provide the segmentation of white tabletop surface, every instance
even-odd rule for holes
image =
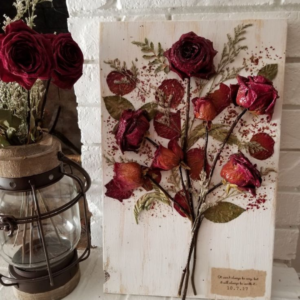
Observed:
[[[75,291],[64,299],[67,300],[97,300],[101,299],[110,300],[171,300],[176,298],[162,297],[139,296],[121,295],[103,294],[103,290],[102,286],[104,281],[103,267],[102,262],[102,253],[101,249],[92,249],[91,257],[86,261],[81,264],[81,280]],[[272,300],[290,300],[299,299],[300,295],[300,283],[297,274],[294,269],[290,268],[283,264],[275,264],[273,270],[273,279]],[[0,300],[11,300],[15,299],[12,288],[4,287],[0,286]],[[6,266],[0,259],[0,273],[6,273]]]

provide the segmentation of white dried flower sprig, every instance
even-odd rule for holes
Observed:
[[[37,3],[38,4],[44,2],[52,2],[52,0],[16,0],[13,4],[13,5],[16,9],[17,12],[15,17],[12,19],[6,15],[4,15],[4,19],[5,19],[3,23],[5,25],[2,27],[4,31],[6,27],[6,26],[15,21],[20,20],[23,18],[26,13],[28,13],[28,17],[24,18],[27,24],[31,29],[35,26],[34,21],[36,17],[35,12]]]

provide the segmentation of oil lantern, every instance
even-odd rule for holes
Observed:
[[[91,184],[90,177],[83,168],[63,155],[59,141],[50,135],[45,135],[41,141],[35,144],[22,146],[14,146],[0,149],[0,255],[8,264],[9,276],[0,275],[0,283],[5,286],[12,286],[18,299],[48,299],[55,300],[63,298],[74,290],[80,279],[79,263],[88,258],[90,251],[90,236],[88,228],[86,232],[87,247],[79,256],[76,249],[81,235],[81,221],[79,207],[79,201],[83,201],[85,224],[87,224],[87,209],[85,195]]]

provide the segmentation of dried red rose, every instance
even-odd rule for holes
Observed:
[[[196,180],[200,180],[200,173],[201,173],[203,169],[204,163],[205,154],[204,149],[198,148],[193,148],[186,153],[186,162],[188,166],[190,169],[190,175],[191,179]],[[206,164],[206,171],[207,175],[209,171],[209,166],[210,165]]]
[[[165,57],[169,60],[170,69],[179,75],[182,79],[186,78],[195,77],[206,79],[210,78],[211,76],[215,74],[215,68],[213,63],[213,59],[218,52],[213,48],[213,43],[209,40],[204,38],[197,35],[193,32],[188,32],[190,33],[183,34],[177,42],[173,44],[171,48],[164,53]]]
[[[221,171],[221,175],[228,183],[236,185],[239,190],[251,192],[250,193],[255,196],[256,194],[256,188],[261,186],[262,179],[259,171],[257,170],[256,165],[254,165],[244,156],[242,152],[237,152],[239,153],[233,154],[229,157],[229,161],[223,166]]]
[[[167,114],[161,113],[157,113],[154,119],[154,128],[157,133],[159,136],[164,138],[169,139],[179,138],[181,135],[181,123],[180,110],[179,110],[175,113],[171,113]]]
[[[212,102],[206,98],[200,98],[198,97],[191,100],[194,105],[194,114],[195,118],[208,122],[213,120],[217,115],[217,112]]]
[[[130,110],[124,110],[119,121],[116,131],[115,135],[116,141],[119,146],[123,154],[125,150],[126,151],[132,151],[137,152],[150,126],[147,112],[143,110],[134,111]]]
[[[239,87],[235,98],[235,93],[234,91],[238,88],[235,86],[231,86],[231,89],[233,97],[233,101],[238,105],[248,109],[252,112],[258,115],[266,114],[268,117],[268,121],[270,121],[272,117],[276,101],[279,98],[277,90],[274,87],[271,81],[262,76],[249,76],[246,78],[241,76],[237,76],[238,84]]]
[[[178,192],[177,192],[174,198],[174,208],[181,216],[186,218],[187,216],[189,219],[190,215],[190,211],[189,206],[187,200],[185,196],[185,192],[182,190]]]
[[[52,49],[51,42],[42,35],[36,32],[27,26],[23,21],[19,20],[11,23],[5,28],[5,34],[0,36],[0,79],[5,82],[16,82],[25,88],[29,90],[33,85],[37,79],[50,79],[54,64],[53,60]]]
[[[127,163],[114,163],[114,176],[112,180],[104,186],[107,188],[105,195],[109,197],[117,199],[121,202],[125,199],[130,198],[132,194],[134,189],[142,186],[144,182],[142,171],[142,167],[137,163],[133,162]]]
[[[254,147],[249,147],[249,152],[251,156],[259,160],[265,160],[272,156],[274,152],[274,146],[275,142],[272,137],[265,133],[260,133],[253,135],[253,136],[250,141],[251,144],[256,143],[252,146]],[[257,146],[263,148],[261,149],[257,149]]]
[[[106,80],[109,88],[111,92],[117,95],[121,95],[122,96],[128,94],[134,90],[136,86],[136,82],[133,78],[133,75],[131,71],[127,70],[124,74],[116,71],[113,71],[109,73]]]
[[[77,43],[74,41],[70,33],[62,33],[60,34],[51,36],[47,35],[52,42],[53,55],[54,59],[54,70],[52,74],[53,82],[54,84],[63,89],[71,89],[73,86],[82,75],[84,58],[81,50]]]
[[[230,92],[230,88],[221,82],[219,89],[209,94],[205,97],[197,97],[192,100],[194,107],[194,117],[207,122],[211,121],[228,106],[231,104]]]
[[[146,167],[142,167],[143,173],[144,173],[152,178],[156,183],[160,183],[161,179],[161,174],[160,170],[154,169],[150,169]],[[149,191],[153,189],[153,184],[151,180],[149,178],[145,177],[144,176],[143,183],[142,187],[147,191]]]
[[[158,88],[155,97],[158,102],[161,106],[169,108],[169,107],[173,108],[177,108],[178,106],[181,102],[184,96],[184,88],[180,82],[178,80],[174,79],[165,79]]]
[[[174,140],[170,140],[168,144],[168,148],[166,148],[160,145],[157,149],[154,155],[154,159],[152,163],[152,168],[155,168],[168,171],[178,166],[180,162],[183,158],[183,153],[176,140],[177,139],[172,139]]]

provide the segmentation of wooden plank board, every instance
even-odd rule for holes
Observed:
[[[164,296],[176,296],[181,273],[185,263],[190,239],[190,222],[181,217],[169,207],[161,205],[155,208],[154,212],[142,213],[139,225],[136,225],[133,215],[134,202],[144,193],[135,190],[134,197],[122,203],[104,196],[104,232],[104,269],[110,276],[104,286],[105,292],[110,293]],[[273,173],[264,178],[263,186],[258,189],[258,194],[267,200],[261,210],[250,209],[240,217],[226,224],[216,224],[205,220],[201,227],[198,242],[198,259],[196,275],[199,294],[195,298],[213,298],[217,296],[211,292],[212,283],[211,279],[212,269],[217,268],[237,270],[258,270],[266,274],[265,293],[256,299],[270,299],[273,250],[277,179],[277,173]],[[146,38],[155,43],[161,42],[164,49],[169,48],[184,33],[192,31],[213,41],[215,49],[221,51],[226,38],[226,33],[232,33],[235,26],[246,22],[240,21],[212,21],[214,22],[106,23],[101,24],[100,47],[101,92],[103,97],[111,95],[106,82],[106,77],[112,70],[103,62],[117,58],[129,65],[133,60],[140,69],[146,64],[138,47],[130,43],[135,40],[142,41]],[[286,21],[277,21],[247,20],[253,24],[247,35],[247,55],[264,53],[263,63],[278,63],[278,74],[273,84],[279,92],[280,98],[277,102],[272,120],[272,125],[264,127],[264,119],[256,119],[248,113],[244,119],[247,126],[254,121],[258,129],[271,134],[276,143],[274,155],[267,161],[255,161],[259,168],[278,168],[279,147],[284,75],[286,28]],[[102,100],[102,154],[113,155],[116,160],[122,155],[120,151],[113,150],[114,136],[110,133],[116,122],[112,122]],[[113,176],[113,169],[103,158],[103,181],[105,185]],[[125,97],[134,104],[136,109],[143,104],[137,89]],[[159,83],[167,76],[159,74],[153,78],[145,76],[148,88]],[[145,165],[144,158],[126,152],[126,159],[134,159]],[[245,197],[241,195],[233,199],[235,203],[245,205]],[[224,160],[238,149],[234,146],[223,155]],[[220,143],[210,140],[209,149],[216,149]],[[235,134],[242,139],[242,129],[238,126]],[[151,92],[146,102],[154,101],[154,93]],[[213,179],[214,183],[220,182],[220,176],[216,175]],[[242,56],[237,59],[236,63],[241,64],[243,60]],[[174,74],[168,74],[168,78],[179,78]],[[166,146],[166,140],[160,138],[159,142]],[[265,49],[272,49],[271,54],[266,55]],[[219,174],[221,165],[217,165],[217,174]],[[227,299],[236,298],[232,295],[224,297]],[[220,196],[221,191],[216,193],[214,197]],[[242,75],[247,75],[247,71],[242,71]],[[187,295],[192,296],[191,289]],[[218,53],[216,60],[221,59]],[[152,127],[149,134],[153,134]],[[165,174],[163,181],[167,180]]]

